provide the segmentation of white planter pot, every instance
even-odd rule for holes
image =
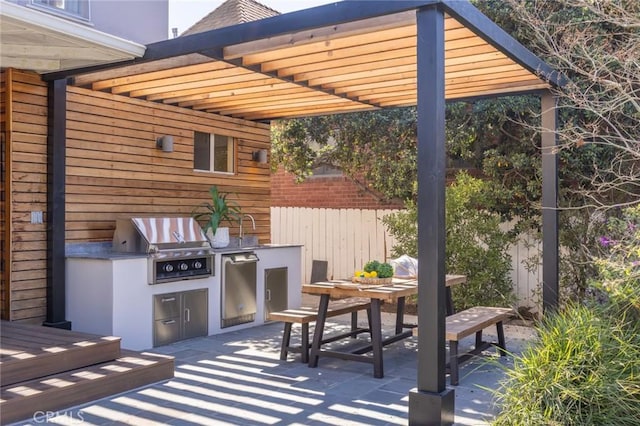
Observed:
[[[211,230],[207,230],[207,236],[213,248],[223,248],[228,246],[230,242],[229,231],[229,227],[218,227],[214,235],[212,235]]]

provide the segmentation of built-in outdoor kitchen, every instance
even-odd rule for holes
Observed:
[[[200,225],[192,217],[134,217],[117,219],[112,242],[95,242],[68,244],[66,252],[67,273],[66,284],[66,315],[76,331],[121,337],[123,349],[142,350],[193,337],[210,335],[263,324],[268,312],[300,305],[301,293],[301,245],[258,245],[255,239],[247,238],[233,241],[228,247],[212,248]]]

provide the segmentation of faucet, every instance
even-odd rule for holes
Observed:
[[[255,221],[252,215],[248,214],[244,214],[244,215],[240,217],[239,230],[239,238],[238,236],[239,242],[239,246],[242,247],[243,237],[244,237],[243,230],[243,217],[246,216],[250,218],[252,223],[252,227],[255,232],[256,227],[255,222]]]

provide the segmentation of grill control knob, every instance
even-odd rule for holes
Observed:
[[[203,265],[201,261],[200,261],[197,260],[192,263],[192,267],[195,269],[201,269]]]
[[[187,263],[183,262],[182,261],[179,265],[179,269],[182,271],[184,271],[188,270],[189,267],[188,267]]]
[[[164,265],[163,264],[163,268],[164,272],[172,272],[174,268],[172,267],[174,266],[168,263]]]

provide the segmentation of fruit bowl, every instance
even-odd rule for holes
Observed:
[[[388,284],[392,283],[392,278],[362,277],[354,277],[356,276],[352,277],[352,282],[357,283],[375,285],[381,285]]]

